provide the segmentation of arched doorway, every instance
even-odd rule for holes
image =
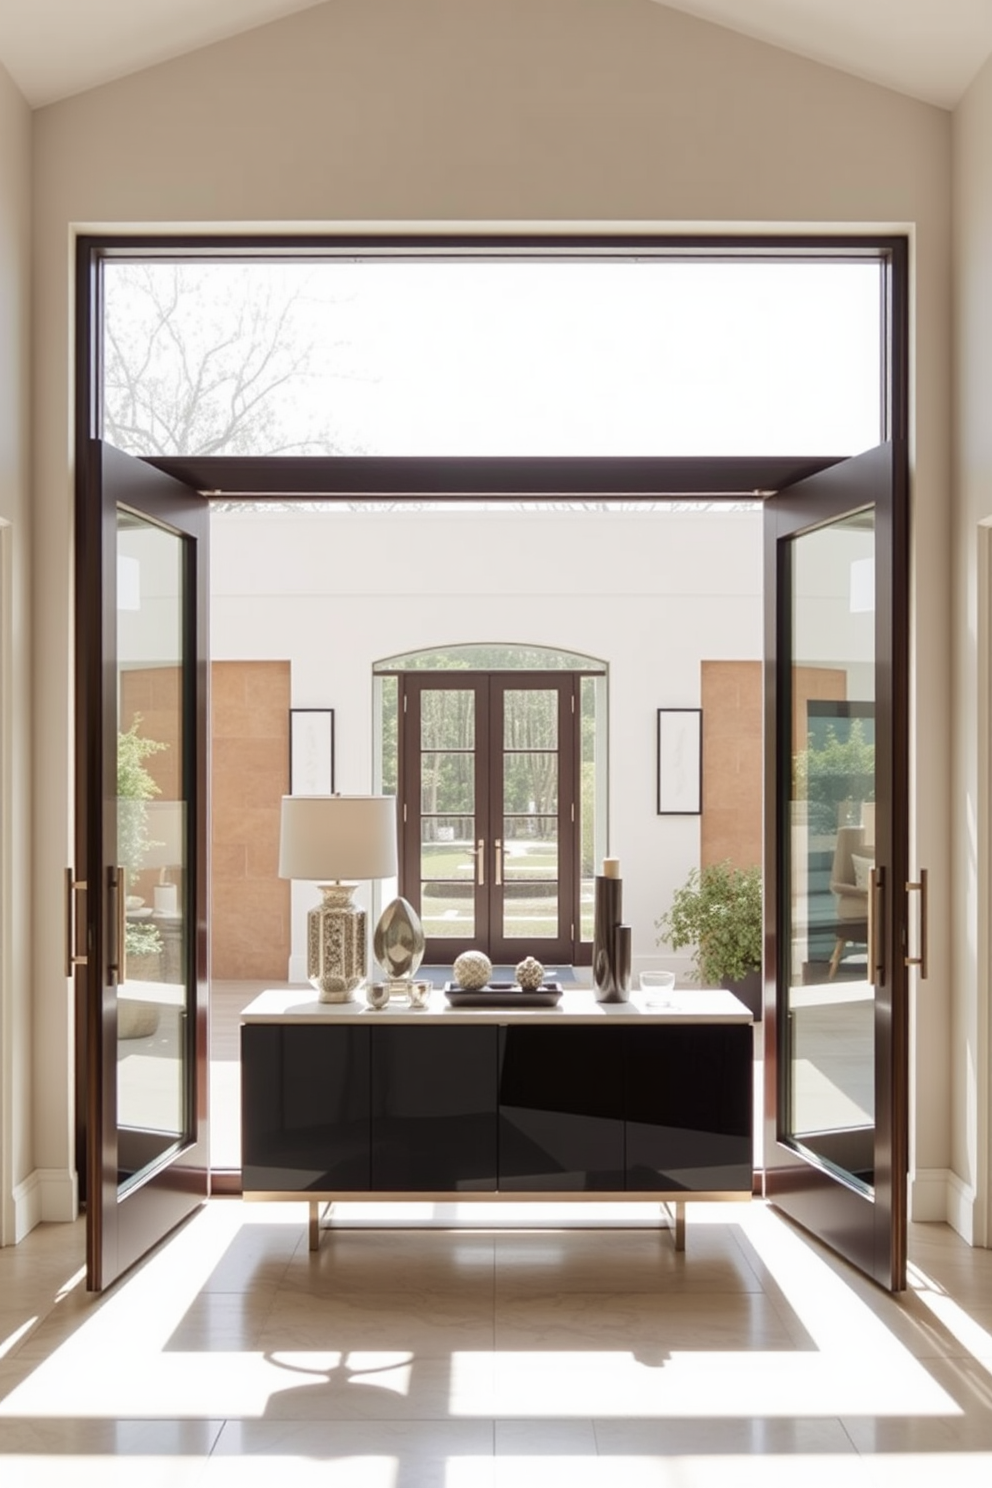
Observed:
[[[399,891],[418,909],[427,933],[427,960],[449,964],[463,949],[482,949],[495,963],[514,963],[528,953],[551,963],[582,964],[591,958],[593,867],[606,848],[606,664],[594,657],[536,646],[461,644],[387,658],[375,665],[379,788],[398,796],[400,844]]]

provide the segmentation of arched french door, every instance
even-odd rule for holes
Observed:
[[[494,963],[514,963],[529,953],[547,964],[575,961],[581,937],[581,885],[579,763],[581,749],[578,677],[572,673],[447,672],[402,674],[398,685],[401,707],[399,767],[400,892],[415,906],[425,926],[428,962],[448,963],[468,948],[483,950]]]

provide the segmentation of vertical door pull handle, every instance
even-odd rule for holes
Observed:
[[[920,915],[919,928],[918,955],[905,957],[906,968],[919,967],[921,981],[928,978],[928,923],[929,919],[928,900],[928,869],[920,869],[919,881],[906,883],[907,896],[915,891],[919,893]]]
[[[75,966],[87,965],[88,957],[84,954],[77,954],[76,946],[75,893],[86,891],[87,885],[86,880],[76,880],[72,868],[66,868],[65,873],[65,974],[67,978],[72,977]]]
[[[124,867],[111,865],[107,870],[108,888],[108,945],[107,978],[108,985],[119,985],[125,980],[126,894],[126,877]]]
[[[480,837],[475,850],[476,866],[476,880],[477,886],[482,887],[485,885],[485,839]]]
[[[495,839],[494,845],[495,849],[495,886],[502,886],[503,878],[503,852],[501,839]]]
[[[885,892],[885,868],[871,868],[869,881],[868,908],[867,953],[869,982],[876,987],[885,982],[885,924],[884,920]]]

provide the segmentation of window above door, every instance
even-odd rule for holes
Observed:
[[[843,456],[872,446],[882,437],[881,357],[884,281],[881,256],[868,252],[802,253],[673,251],[645,243],[636,250],[571,247],[548,251],[336,252],[330,247],[302,258],[276,254],[257,260],[121,253],[103,260],[103,437],[133,454],[176,457],[471,458],[583,458],[781,456],[803,451]]]

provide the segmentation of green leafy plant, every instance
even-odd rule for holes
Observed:
[[[149,836],[146,803],[160,793],[160,789],[144,763],[147,758],[168,748],[167,743],[147,738],[139,733],[143,715],[136,714],[129,729],[118,733],[117,760],[118,832],[118,857],[127,872],[128,887],[132,885],[150,847],[155,845]],[[161,950],[162,941],[155,926],[127,922],[125,946],[127,955],[149,955]]]
[[[692,963],[699,980],[718,985],[743,980],[749,972],[760,969],[762,950],[762,897],[761,872],[758,867],[736,868],[728,861],[701,868],[693,868],[682,886],[675,890],[669,910],[655,921],[657,927],[662,933],[657,944],[667,944],[676,950],[693,945]]]

